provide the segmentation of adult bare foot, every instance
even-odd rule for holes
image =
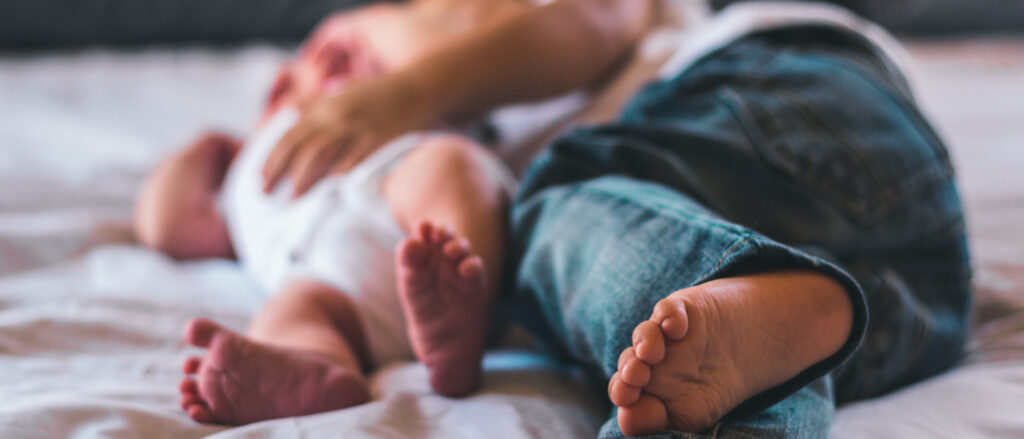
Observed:
[[[328,358],[319,354],[287,349],[256,342],[206,319],[197,319],[190,322],[186,330],[186,340],[192,345],[209,349],[205,358],[193,357],[186,360],[183,366],[185,374],[197,376],[184,379],[180,384],[181,406],[191,418],[198,422],[239,425],[270,419],[310,414],[334,410],[361,404],[369,400],[369,389],[359,372],[345,368]]]
[[[482,259],[472,253],[467,239],[456,236],[449,230],[436,227],[429,223],[423,223],[400,245],[396,253],[398,272],[398,288],[401,296],[410,339],[417,358],[426,365],[430,373],[430,383],[434,390],[445,396],[460,396],[475,390],[481,380],[481,362],[485,342],[490,301],[486,285],[484,265]]]
[[[710,427],[742,402],[792,378],[807,368],[837,352],[847,340],[852,326],[852,304],[844,288],[827,276],[811,272],[789,271],[716,280],[674,292],[657,304],[650,320],[641,323],[634,329],[632,346],[624,350],[619,359],[618,369],[609,382],[609,397],[619,407],[618,424],[625,435],[651,434],[667,429],[696,432]]]

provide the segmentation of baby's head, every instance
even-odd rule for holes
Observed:
[[[325,20],[317,27],[303,44],[297,56],[283,65],[273,86],[268,101],[268,112],[272,112],[284,105],[300,106],[315,97],[335,92],[339,87],[352,80],[379,74],[381,70],[379,63],[372,55],[358,29],[346,14],[339,14]]]

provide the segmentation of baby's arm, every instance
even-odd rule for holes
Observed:
[[[167,159],[149,175],[137,199],[134,222],[137,238],[142,245],[158,250],[178,259],[215,258],[233,258],[234,254],[226,225],[217,207],[218,193],[228,167],[241,147],[240,141],[227,135],[209,132],[198,138],[191,145]]]

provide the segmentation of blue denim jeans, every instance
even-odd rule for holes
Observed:
[[[830,275],[846,287],[855,306],[853,333],[842,350],[796,377],[745,402],[710,430],[697,434],[667,432],[651,437],[825,437],[837,403],[879,395],[938,373],[958,361],[965,339],[970,302],[970,270],[962,211],[945,146],[919,112],[900,72],[860,36],[828,27],[802,26],[750,34],[704,57],[674,78],[649,85],[632,100],[616,123],[574,130],[559,139],[530,166],[513,209],[513,269],[507,308],[515,318],[567,360],[583,365],[603,387],[615,370],[619,353],[630,345],[632,328],[649,317],[656,302],[674,291],[718,278],[766,270],[806,268]],[[603,438],[621,437],[613,415],[601,432]]]

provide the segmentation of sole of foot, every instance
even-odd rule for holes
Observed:
[[[624,434],[631,436],[650,434],[665,430],[698,432],[711,427],[730,411],[746,400],[786,381],[838,351],[850,336],[853,314],[852,303],[846,290],[831,278],[812,272],[790,271],[721,279],[674,292],[657,304],[650,319],[636,326],[632,335],[633,344],[621,353],[617,371],[610,379],[608,391],[610,399],[618,408],[618,423]]]
[[[278,347],[254,341],[207,319],[194,319],[186,326],[185,339],[194,346],[207,349],[205,357],[189,357],[183,364],[183,370],[187,376],[180,384],[181,406],[192,419],[198,422],[231,425],[241,425],[271,419],[319,413],[353,406],[369,401],[370,395],[366,382],[358,372],[343,367],[320,354]]]
[[[460,396],[477,389],[481,379],[481,364],[485,343],[490,302],[483,260],[472,252],[469,242],[448,229],[438,227],[431,223],[425,222],[418,226],[410,236],[399,245],[396,255],[398,286],[408,327],[408,333],[416,356],[429,369],[431,385],[436,392],[446,396]]]

